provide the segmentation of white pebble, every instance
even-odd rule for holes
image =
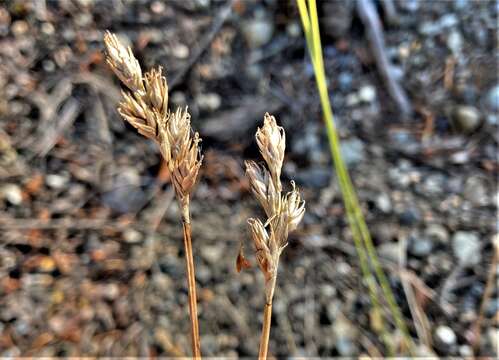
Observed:
[[[12,184],[7,184],[2,187],[0,193],[4,199],[5,198],[7,201],[13,205],[17,205],[21,204],[22,200],[22,192],[18,185]]]
[[[360,100],[367,103],[370,103],[374,101],[376,97],[376,91],[375,87],[370,85],[367,85],[362,87],[359,91],[358,95]]]
[[[46,184],[50,187],[54,189],[60,189],[64,187],[64,186],[67,182],[67,178],[63,176],[56,174],[51,174],[46,176]]]

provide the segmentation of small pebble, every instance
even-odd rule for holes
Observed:
[[[25,34],[29,29],[28,23],[26,21],[18,20],[14,22],[13,22],[11,26],[11,30],[14,35],[16,36],[20,36]]]
[[[487,95],[487,105],[493,110],[499,110],[499,85],[496,85],[490,89]]]
[[[475,265],[479,263],[481,259],[481,250],[480,241],[478,236],[475,232],[457,231],[453,236],[452,241],[452,245],[454,254],[458,260],[461,265]]]
[[[392,210],[392,205],[391,200],[388,194],[386,193],[380,193],[377,197],[375,201],[377,208],[381,211],[386,214],[390,213]]]
[[[420,257],[424,257],[429,255],[433,249],[433,243],[430,238],[420,237],[411,237],[411,240],[409,246],[409,250],[411,254]]]
[[[259,19],[253,19],[249,21],[244,23],[242,27],[242,31],[247,43],[250,48],[257,48],[262,46],[268,43],[271,39],[274,31],[274,27],[273,22],[264,18]]]
[[[0,195],[7,200],[10,204],[15,205],[20,205],[22,202],[22,192],[19,186],[14,184],[6,184],[1,188]]]
[[[463,43],[462,35],[457,31],[452,31],[449,35],[447,39],[447,46],[452,52],[456,56],[460,54],[462,49]]]
[[[216,93],[209,93],[205,94],[199,94],[196,99],[196,101],[199,107],[203,110],[214,111],[218,109],[220,107],[221,103],[221,96]]]
[[[201,247],[201,254],[202,258],[208,262],[210,264],[215,264],[219,263],[223,256],[224,256],[225,248],[219,245],[205,245]]]
[[[456,107],[453,112],[453,116],[452,119],[454,124],[457,129],[465,133],[471,133],[479,127],[481,123],[482,117],[478,109],[472,106],[466,106],[462,105]]]
[[[60,189],[64,187],[67,184],[68,180],[65,176],[60,175],[56,174],[51,174],[46,176],[46,185],[54,189]]]
[[[358,95],[360,100],[366,103],[370,103],[374,101],[376,98],[376,89],[374,86],[368,85],[364,85],[359,91]]]
[[[446,228],[443,226],[439,224],[431,224],[426,228],[425,233],[425,235],[429,238],[433,240],[434,242],[438,242],[444,244],[448,242],[449,238],[449,234]]]
[[[189,54],[189,49],[186,45],[182,44],[176,44],[176,45],[172,47],[172,52],[173,56],[179,59],[184,59],[188,58]]]
[[[435,334],[436,341],[445,346],[450,346],[455,344],[457,340],[457,336],[451,328],[447,326],[442,325],[437,327]]]
[[[141,242],[143,238],[141,233],[138,231],[134,229],[126,229],[123,234],[123,238],[126,243],[133,244],[139,243]]]
[[[301,29],[301,25],[296,21],[291,21],[286,27],[287,34],[291,37],[295,38],[299,36],[302,32]]]
[[[363,160],[365,156],[364,151],[364,143],[360,139],[356,138],[353,138],[342,141],[340,145],[342,157],[345,162],[347,166],[355,165],[359,163]]]

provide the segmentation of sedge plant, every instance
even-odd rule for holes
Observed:
[[[264,276],[265,282],[265,300],[262,330],[259,351],[259,360],[267,358],[271,322],[272,304],[276,283],[279,259],[282,252],[287,245],[288,234],[296,229],[302,219],[305,212],[305,201],[301,200],[301,196],[293,181],[291,183],[292,190],[283,194],[280,176],[284,158],[285,146],[285,133],[283,128],[278,126],[275,117],[265,113],[263,126],[256,131],[256,141],[262,156],[266,164],[261,166],[253,161],[246,161],[246,174],[249,180],[251,191],[260,204],[264,211],[266,219],[263,223],[260,219],[251,218],[247,220],[252,237],[258,265]],[[240,269],[240,258],[238,258],[238,269]]]
[[[378,284],[397,328],[403,336],[406,347],[411,351],[412,341],[409,332],[385,274],[379,261],[356,194],[349,174],[341,154],[339,137],[336,128],[332,108],[330,104],[323,59],[316,0],[296,0],[308,49],[313,66],[319,94],[331,152],[344,203],[355,246],[358,254],[362,273],[367,286],[373,307],[380,321],[379,331],[389,355],[394,355],[395,350],[384,321],[378,296]]]
[[[161,67],[152,69],[144,74],[130,47],[123,46],[115,35],[108,32],[103,36],[106,49],[106,61],[116,75],[127,89],[122,92],[123,98],[118,108],[118,113],[142,135],[156,142],[164,160],[170,172],[175,194],[181,210],[187,274],[189,307],[191,326],[192,354],[194,358],[201,358],[197,305],[195,274],[191,236],[190,205],[190,197],[194,187],[202,160],[199,144],[201,140],[197,132],[192,131],[188,109],[177,108],[175,112],[168,109],[168,86]]]

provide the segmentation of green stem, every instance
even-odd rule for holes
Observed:
[[[331,152],[341,191],[356,249],[358,253],[362,272],[367,284],[371,300],[375,309],[379,311],[380,305],[376,294],[377,284],[369,268],[369,259],[387,302],[390,311],[394,319],[396,327],[401,331],[408,345],[411,346],[412,342],[408,330],[377,256],[375,249],[366,224],[349,174],[341,155],[340,142],[334,122],[334,117],[329,98],[324,67],[317,12],[316,0],[308,0],[308,10],[306,4],[306,0],[297,0],[298,7],[306,39],[308,49],[312,60],[325,123]],[[382,319],[382,336],[389,353],[393,352],[392,342],[388,338],[385,326]]]

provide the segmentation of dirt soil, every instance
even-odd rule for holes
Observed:
[[[202,352],[206,356],[240,357],[257,355],[264,299],[262,276],[256,266],[237,274],[235,264],[241,242],[250,261],[255,264],[245,219],[262,215],[244,177],[243,160],[260,159],[253,136],[266,111],[273,113],[286,130],[288,140],[283,178],[296,180],[308,205],[302,226],[291,237],[281,260],[272,321],[270,352],[273,356],[374,356],[387,353],[378,334],[379,324],[367,294],[331,160],[314,77],[295,3],[276,0],[236,0],[232,5],[218,0],[138,1],[47,0],[7,1],[0,3],[0,356],[177,356],[190,354],[187,292],[179,211],[158,149],[123,122],[116,110],[121,88],[103,59],[103,34],[108,28],[131,46],[145,70],[157,64],[166,69],[172,107],[189,105],[194,127],[203,139],[204,162],[200,182],[191,202]],[[328,83],[343,151],[376,247],[420,356],[497,356],[499,309],[497,284],[492,280],[488,299],[481,308],[488,276],[493,279],[499,269],[493,257],[497,235],[498,113],[499,107],[497,1],[413,1],[376,1],[374,11],[380,18],[391,75],[401,86],[410,107],[406,116],[391,93],[374,54],[368,26],[353,1],[320,2],[322,39]],[[393,330],[394,344],[400,344],[400,334]],[[475,330],[481,312],[480,331]]]

